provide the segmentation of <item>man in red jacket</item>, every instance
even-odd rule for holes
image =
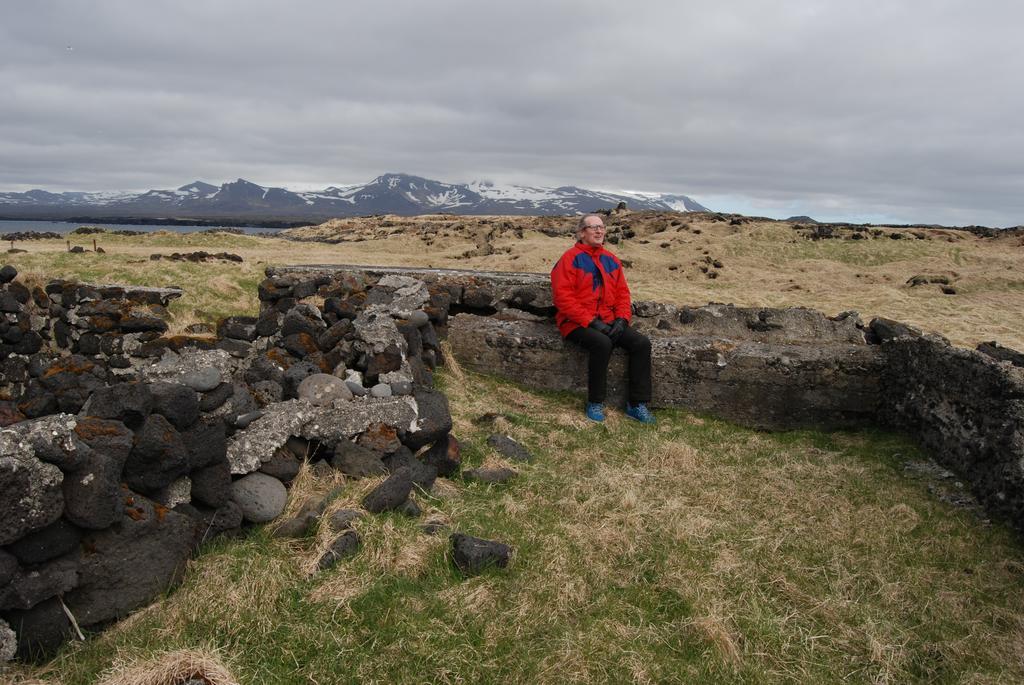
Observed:
[[[655,419],[646,405],[651,399],[651,344],[648,338],[628,327],[631,317],[631,296],[619,258],[604,248],[605,228],[601,215],[590,214],[581,218],[577,230],[577,243],[564,253],[551,272],[552,296],[557,311],[555,319],[560,332],[565,339],[581,346],[588,352],[588,401],[586,407],[586,417],[599,422],[605,419],[603,404],[606,396],[607,370],[613,348],[618,345],[628,351],[629,384],[626,412],[629,417],[644,423],[654,423]]]

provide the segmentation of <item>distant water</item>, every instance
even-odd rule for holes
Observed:
[[[222,229],[241,230],[248,234],[272,233],[280,229],[273,229],[264,227],[242,226],[221,227],[217,226],[190,226],[139,224],[113,224],[93,222],[63,222],[28,220],[0,220],[0,235],[19,232],[51,232],[64,234],[69,233],[82,226],[97,226],[111,231],[126,230],[141,231],[145,232],[168,231],[181,233]]]

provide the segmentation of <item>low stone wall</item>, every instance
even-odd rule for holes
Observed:
[[[727,418],[741,424],[762,429],[787,429],[801,427],[834,428],[866,425],[874,422],[879,398],[879,374],[883,358],[876,346],[836,342],[805,346],[791,341],[768,343],[703,335],[666,335],[652,328],[653,322],[636,319],[633,325],[651,336],[652,344],[652,370],[654,381],[653,407],[675,406]],[[536,388],[585,392],[586,354],[562,340],[552,323],[459,314],[451,319],[448,339],[460,364],[475,371],[500,374]],[[609,402],[622,406],[625,401],[626,354],[616,351],[609,372]],[[723,307],[724,315],[734,321],[750,314],[747,310]]]
[[[177,291],[52,282],[32,293],[5,267],[0,302],[5,303],[0,414],[0,654],[45,655],[81,630],[96,630],[146,603],[179,581],[187,558],[205,538],[276,519],[285,507],[288,485],[304,463],[356,477],[391,473],[386,493],[365,506],[369,512],[395,509],[418,516],[412,488],[459,472],[458,442],[449,435],[451,420],[445,396],[433,389],[432,370],[440,345],[433,325],[448,309],[424,310],[431,297],[422,282],[352,276],[333,293],[347,298],[344,311],[332,297],[322,306],[278,297],[263,317],[235,317],[221,321],[219,337],[167,337],[166,303]],[[326,500],[280,528],[290,535],[300,535],[317,522]],[[324,567],[359,547],[358,534],[345,528]]]
[[[886,358],[882,379],[885,390],[880,408],[879,422],[913,433],[934,457],[965,480],[989,510],[1024,530],[1024,369],[1010,361],[1000,361],[985,353],[952,347],[943,339],[933,336],[906,335],[886,342],[882,347]]]
[[[651,302],[636,302],[633,325],[652,337],[654,406],[676,406],[720,416],[754,428],[774,429],[884,426],[916,435],[936,460],[959,474],[992,512],[1004,517],[1020,531],[1024,526],[1024,355],[993,342],[980,344],[977,351],[957,349],[938,336],[929,336],[901,323],[879,318],[865,325],[853,311],[830,317],[809,309],[740,308],[722,304],[693,308]],[[585,392],[585,355],[560,339],[555,329],[548,277],[542,274],[488,273],[453,270],[311,266],[273,270],[276,278],[331,280],[341,274],[402,274],[423,280],[433,293],[445,293],[452,314],[443,330],[461,366],[503,376],[534,388]],[[615,352],[608,382],[612,401],[623,401],[625,369],[624,353]]]

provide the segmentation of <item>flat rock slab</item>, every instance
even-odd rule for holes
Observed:
[[[231,378],[239,369],[240,361],[230,355],[227,351],[218,349],[205,350],[193,349],[186,349],[179,353],[168,351],[156,362],[138,369],[141,377],[145,381],[171,381],[189,385],[199,383],[203,388],[212,382],[214,370],[222,378]]]
[[[678,407],[719,416],[750,427],[768,430],[802,428],[828,429],[876,425],[881,392],[880,377],[885,361],[881,346],[832,340],[819,343],[774,340],[772,331],[752,337],[766,336],[766,341],[737,338],[733,340],[688,331],[668,335],[652,334],[653,407]],[[462,313],[450,318],[448,339],[457,360],[465,369],[502,376],[532,388],[585,393],[588,360],[583,350],[562,340],[553,324],[502,320]],[[609,366],[608,403],[625,402],[626,354],[616,349]],[[703,314],[710,320],[715,317],[710,311]]]
[[[503,543],[475,537],[460,533],[456,533],[450,536],[452,547],[453,560],[461,572],[466,575],[476,575],[490,567],[504,568],[509,564],[512,548]]]
[[[526,447],[509,436],[500,434],[493,434],[488,437],[487,442],[493,449],[503,456],[514,461],[523,462],[532,462],[533,457]]]
[[[265,407],[264,414],[250,423],[245,430],[237,433],[229,439],[227,452],[232,474],[246,474],[259,469],[262,463],[271,459],[275,451],[291,436],[299,436],[333,445],[343,439],[348,440],[364,431],[372,424],[381,423],[413,431],[417,417],[416,402],[411,396],[380,399],[362,398],[355,399],[341,407],[318,407],[302,400],[290,400]]]

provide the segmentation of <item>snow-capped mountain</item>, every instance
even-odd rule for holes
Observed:
[[[415,215],[428,213],[546,215],[568,214],[612,208],[624,201],[631,209],[690,211],[709,211],[687,196],[619,191],[598,191],[569,186],[553,188],[497,184],[481,180],[467,184],[452,184],[399,173],[387,173],[363,185],[330,186],[322,190],[295,192],[282,188],[261,186],[242,179],[216,186],[198,180],[173,190],[152,190],[142,193],[102,193],[29,191],[21,193],[0,192],[0,216],[12,218],[116,217],[237,218],[314,219],[379,214]]]

